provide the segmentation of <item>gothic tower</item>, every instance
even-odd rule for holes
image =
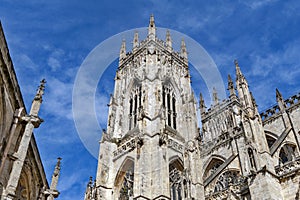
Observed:
[[[119,59],[119,64],[115,79],[114,93],[111,97],[109,105],[108,129],[103,131],[100,147],[97,176],[95,182],[89,181],[85,195],[85,200],[122,200],[137,199],[183,200],[256,199],[274,200],[291,199],[300,199],[300,158],[299,154],[300,128],[300,93],[285,100],[277,88],[276,95],[277,105],[260,114],[254,98],[244,75],[237,61],[233,62],[236,69],[236,78],[234,82],[228,74],[228,97],[220,102],[216,89],[213,89],[212,104],[208,109],[201,93],[199,107],[201,118],[201,132],[198,127],[196,114],[197,106],[194,95],[191,89],[187,50],[184,40],[182,40],[180,52],[174,52],[171,35],[167,30],[165,42],[157,38],[154,17],[150,16],[147,39],[140,41],[138,33],[134,33],[132,52],[126,52],[126,42],[122,41]]]
[[[162,199],[204,199],[203,188],[200,172],[202,167],[198,149],[199,132],[196,115],[196,102],[191,88],[186,45],[182,39],[180,52],[175,52],[172,46],[172,40],[169,30],[166,34],[166,43],[156,37],[155,19],[151,15],[148,30],[148,35],[145,40],[139,41],[138,33],[134,33],[133,46],[132,52],[126,52],[126,44],[124,40],[121,46],[118,69],[116,73],[114,92],[110,100],[107,130],[103,132],[100,147],[97,176],[95,183],[89,182],[85,199]]]

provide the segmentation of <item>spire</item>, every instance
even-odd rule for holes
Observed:
[[[155,25],[154,16],[153,13],[150,17],[150,20],[148,30],[148,36],[149,40],[155,40],[156,34],[156,30]]]
[[[280,111],[284,111],[286,107],[286,105],[282,96],[282,95],[276,87],[276,98]]]
[[[34,98],[31,106],[30,113],[29,115],[36,116],[37,116],[42,102],[42,97],[44,93],[45,86],[46,80],[44,79],[43,78],[40,82],[40,84],[37,90],[37,92]]]
[[[230,75],[228,73],[228,89],[230,93],[230,98],[232,98],[236,97],[235,89],[234,88],[234,84]]]
[[[187,53],[186,45],[184,39],[182,39],[181,44],[181,54],[180,55],[187,61],[188,58]]]
[[[214,86],[213,91],[213,105],[217,105],[219,102],[219,100],[217,94],[216,88]]]
[[[201,92],[200,94],[200,102],[199,100],[200,108],[201,116],[204,115],[205,111],[206,113],[206,108],[205,103]]]
[[[171,37],[170,32],[171,31],[167,30],[166,35],[166,44],[167,50],[172,51],[172,41]]]
[[[134,35],[133,46],[133,52],[135,52],[139,46],[139,35],[137,31],[136,31]]]
[[[234,61],[234,62],[236,70],[236,79],[240,79],[245,77],[244,76],[241,71],[240,68],[240,67],[237,60]]]
[[[50,190],[56,190],[56,188],[57,186],[60,173],[61,166],[60,168],[60,166],[62,158],[58,157],[57,160],[57,161],[52,177],[51,185],[50,186]]]
[[[253,108],[256,108],[257,106],[256,101],[251,91],[250,93],[251,99],[253,106]]]
[[[47,200],[53,200],[58,197],[60,193],[57,191],[57,187],[58,181],[60,174],[60,168],[61,170],[60,166],[62,158],[58,157],[57,160],[57,161],[52,177],[50,188],[48,189],[44,192],[47,197]]]
[[[119,62],[121,62],[125,57],[126,59],[126,42],[123,38],[121,47],[120,51]]]

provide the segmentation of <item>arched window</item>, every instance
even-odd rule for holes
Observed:
[[[205,179],[209,177],[210,175],[214,174],[219,167],[224,163],[222,160],[215,158],[213,158],[210,162],[206,168],[206,170],[205,170],[203,178]]]
[[[170,85],[164,85],[163,88],[163,93],[162,91],[163,99],[163,107],[165,108],[166,112],[166,118],[167,125],[175,129],[176,129],[176,115],[177,117],[176,110],[176,100],[175,95],[173,89]]]
[[[115,183],[115,185],[117,192],[116,191],[119,200],[131,200],[133,197],[134,176],[134,164],[133,160],[129,159],[126,159],[118,173]]]
[[[19,200],[29,200],[30,198],[30,192],[28,176],[23,170],[23,173],[21,175],[16,191],[16,198]]]
[[[240,176],[239,171],[234,171],[230,170],[225,172],[219,176],[217,181],[216,182],[214,190],[214,192],[219,192],[228,189],[230,185],[235,185],[239,184],[240,180]]]
[[[291,144],[286,144],[280,149],[279,156],[279,164],[285,164],[287,162],[293,161],[295,158],[295,152],[296,146]]]
[[[124,177],[124,178],[121,189],[120,188],[120,193],[119,200],[129,200],[131,196],[132,198],[133,196],[133,190],[134,176],[133,171],[129,170],[130,171],[127,171]]]
[[[248,154],[251,168],[256,170],[256,163],[253,151],[251,148],[248,148]]]
[[[174,160],[169,166],[169,174],[170,192],[171,200],[182,200],[182,199],[187,197],[187,183],[188,182],[184,181],[183,174],[183,167],[178,160]]]
[[[275,143],[276,139],[275,138],[268,135],[266,135],[266,138],[269,149],[270,149],[273,144]]]
[[[141,86],[137,86],[139,85],[135,86],[133,90],[132,91],[129,101],[129,130],[133,129],[137,124],[138,115],[138,111],[141,106],[142,92]]]

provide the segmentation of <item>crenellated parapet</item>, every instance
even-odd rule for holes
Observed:
[[[282,112],[280,109],[279,105],[278,104],[271,107],[260,113],[260,115],[263,121],[263,123],[268,123],[266,122],[271,121],[277,118]],[[300,93],[297,94],[292,96],[284,100],[284,103],[286,107],[285,110],[288,112],[300,106]]]

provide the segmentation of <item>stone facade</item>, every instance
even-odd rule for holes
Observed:
[[[51,187],[49,187],[41,160],[35,139],[32,133],[33,129],[38,127],[43,121],[38,115],[38,113],[42,100],[45,82],[43,80],[34,98],[29,114],[27,113],[25,107],[15,73],[1,24],[0,22],[0,97],[0,200],[12,200],[16,199],[21,200],[29,200],[38,199],[42,200],[51,199],[58,196],[58,191],[56,190],[57,179],[60,171],[56,169],[57,178],[53,179],[56,184]],[[59,168],[59,161],[56,168]]]
[[[168,200],[193,199],[197,200],[204,199],[274,199],[298,199],[300,190],[300,159],[299,155],[300,107],[300,94],[284,100],[280,92],[276,89],[276,96],[278,105],[260,114],[253,96],[249,89],[247,81],[240,68],[239,64],[235,60],[236,74],[235,84],[229,75],[228,82],[229,98],[219,102],[216,91],[213,95],[214,103],[208,110],[200,93],[199,105],[202,125],[200,130],[197,120],[196,114],[198,106],[191,88],[187,52],[183,39],[180,52],[175,52],[172,47],[172,40],[169,32],[166,33],[166,40],[162,41],[156,37],[154,17],[151,16],[146,39],[139,41],[138,32],[134,35],[132,52],[126,52],[126,45],[124,40],[121,47],[118,69],[116,73],[114,93],[110,98],[107,130],[103,130],[99,154],[97,176],[95,181],[90,180],[85,193],[85,200],[108,200],[153,199]]]

